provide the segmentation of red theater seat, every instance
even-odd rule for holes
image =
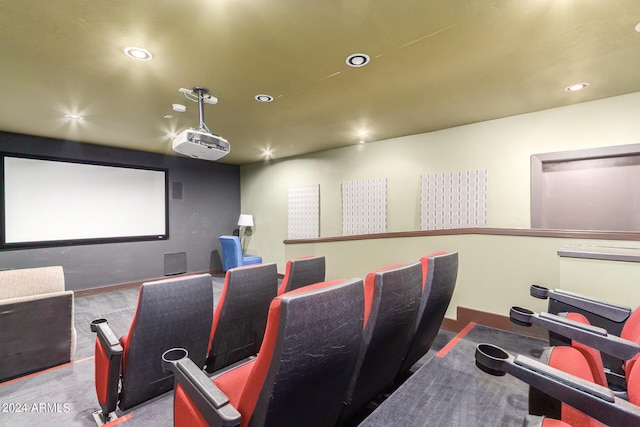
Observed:
[[[562,402],[559,414],[531,415],[526,418],[525,426],[571,426],[575,427],[608,425],[613,426],[629,426],[640,425],[640,395],[640,369],[632,368],[629,377],[629,401],[616,396],[612,391],[593,382],[589,365],[577,349],[566,346],[554,347],[543,356],[543,362],[547,360],[549,365],[519,355],[513,356],[498,347],[488,344],[478,344],[475,357],[478,368],[492,375],[501,376],[507,373],[523,381],[551,398]],[[562,369],[555,368],[550,365],[556,365]]]
[[[96,391],[101,410],[97,415],[103,422],[108,421],[116,407],[125,410],[172,389],[173,381],[169,374],[162,372],[161,357],[166,350],[176,347],[185,348],[196,365],[202,368],[205,362],[213,315],[213,292],[212,279],[209,273],[168,279],[143,284],[140,289],[136,311],[128,333],[118,340],[105,319],[99,319],[91,322],[91,330],[97,333],[95,351],[95,381]]]
[[[187,358],[163,361],[165,369],[175,374],[176,390],[174,401],[174,423],[175,427],[204,425],[245,426],[335,426],[343,409],[349,382],[360,349],[364,309],[362,279],[353,279],[318,283],[277,296],[271,303],[264,340],[256,359],[218,374],[212,382]]]
[[[261,345],[266,325],[269,306],[272,300],[276,296],[278,285],[277,267],[275,263],[252,265],[231,269],[226,272],[223,290],[214,314],[206,368],[207,372],[213,372],[248,357],[256,355]]]
[[[316,256],[312,257],[306,257],[287,261],[285,275],[278,290],[278,295],[297,289],[304,286],[325,281],[325,271],[326,269],[324,256]]]
[[[438,333],[453,294],[456,284],[458,268],[458,253],[438,252],[419,259],[422,266],[422,293],[419,311],[415,327],[415,332],[401,370],[401,373],[407,372],[421,357],[429,351]]]
[[[366,277],[364,285],[364,326],[361,350],[349,390],[348,405],[342,420],[347,421],[355,416],[359,411],[391,385],[398,375],[413,335],[419,308],[422,289],[422,265],[418,262],[410,265],[395,265],[371,272]]]

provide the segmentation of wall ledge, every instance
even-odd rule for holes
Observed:
[[[627,248],[617,247],[595,246],[571,245],[564,245],[559,248],[557,252],[558,256],[562,257],[591,259],[633,262],[640,262],[640,248]]]
[[[284,244],[324,243],[327,242],[350,241],[373,239],[412,237],[454,235],[467,235],[471,234],[480,235],[493,235],[516,236],[586,239],[615,240],[640,241],[640,232],[615,232],[593,231],[569,230],[524,229],[513,228],[463,228],[457,229],[394,232],[349,236],[339,236],[319,238],[304,239],[284,240]]]

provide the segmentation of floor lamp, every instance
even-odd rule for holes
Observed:
[[[242,227],[250,227],[254,226],[253,215],[247,214],[240,214],[238,222],[238,225],[240,228],[239,232],[240,236],[241,245],[243,253],[244,254],[245,252],[243,240],[244,240],[244,236],[242,232]],[[246,228],[244,234],[246,235]]]

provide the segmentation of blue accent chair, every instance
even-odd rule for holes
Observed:
[[[222,250],[222,256],[223,272],[233,268],[245,265],[256,264],[262,263],[262,257],[258,256],[243,255],[239,238],[236,236],[220,236],[219,239]]]

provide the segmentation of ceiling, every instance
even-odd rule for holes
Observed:
[[[205,122],[212,131],[230,141],[231,153],[219,161],[235,165],[263,161],[267,149],[275,159],[360,143],[356,131],[367,129],[366,142],[425,132],[640,91],[640,0],[111,0],[0,0],[0,130],[173,155],[170,134],[199,125],[197,104],[187,99],[177,89],[204,85],[220,102],[204,106]],[[136,61],[122,54],[126,46],[146,47],[155,57],[149,61]],[[344,60],[352,53],[364,53],[372,57],[368,66],[349,68]],[[577,82],[589,82],[591,86],[579,92],[567,93],[563,88]],[[253,98],[260,93],[274,96],[273,103],[259,103]],[[174,102],[188,106],[184,114],[171,110]],[[84,120],[66,120],[65,114],[81,115]]]

